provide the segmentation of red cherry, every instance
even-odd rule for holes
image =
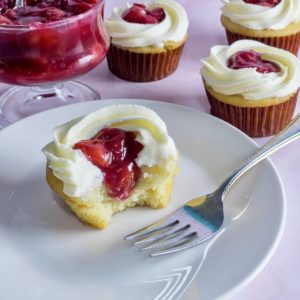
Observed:
[[[4,13],[7,9],[12,8],[13,8],[15,4],[15,0],[0,0],[0,13]]]
[[[58,8],[52,7],[50,7],[46,9],[44,13],[44,18],[45,22],[50,22],[57,21],[61,20],[65,18],[65,12]]]
[[[262,6],[273,7],[277,6],[281,1],[282,0],[242,0],[246,3],[258,5]]]
[[[74,149],[79,149],[83,152],[87,159],[91,161],[95,165],[100,168],[104,175],[104,181],[107,191],[110,196],[120,200],[128,198],[140,175],[141,171],[134,161],[137,157],[139,152],[143,149],[143,145],[137,141],[135,133],[131,132],[127,132],[121,129],[115,128],[105,128],[100,131],[90,140],[80,141],[74,145]]]
[[[131,160],[135,160],[137,157],[139,153],[144,147],[142,144],[135,139],[135,134],[132,132],[126,132],[126,146],[128,150],[128,156],[129,156]]]
[[[87,12],[92,6],[85,2],[81,2],[76,4],[75,4],[71,6],[70,7],[70,11],[71,9],[72,14],[77,15]]]
[[[45,28],[31,31],[28,31],[21,35],[19,39],[19,43],[23,50],[35,57],[40,57],[43,52],[48,54],[44,56],[47,58],[51,55],[56,55],[60,54],[61,50],[60,44],[61,46],[60,36],[57,31],[50,29]]]
[[[109,150],[112,154],[112,161],[110,167],[113,165],[121,163],[125,158],[127,153],[127,147],[125,147],[125,132],[122,130],[115,128],[105,128],[98,133],[95,138],[103,144],[107,150]]]
[[[156,8],[150,11],[150,14],[158,20],[158,22],[159,22],[163,21],[165,17],[165,13],[163,9],[159,7],[157,8]]]
[[[5,13],[4,12],[3,16],[11,20],[12,21],[17,20],[18,18],[18,16],[15,10],[11,9],[7,9]]]
[[[133,161],[128,164],[125,164],[118,167],[105,174],[105,179],[104,179],[108,194],[112,197],[117,198],[121,200],[124,200],[128,198],[138,179],[140,174],[140,170]]]
[[[94,5],[98,3],[98,0],[85,0],[85,2],[90,4]]]
[[[56,7],[58,7],[64,9],[69,4],[69,0],[55,0],[54,2]]]
[[[134,3],[130,8],[123,12],[122,17],[125,21],[132,23],[147,24],[155,24],[160,22],[165,18],[165,14],[163,9],[161,8],[156,8],[151,11],[144,5],[142,4],[138,4]]]
[[[230,69],[234,69],[234,70],[246,68],[255,68],[257,72],[262,73],[275,73],[280,71],[280,70],[279,66],[272,62],[268,61],[262,59],[261,54],[258,53],[254,51],[250,50],[251,51],[240,51],[235,54],[229,58],[227,65]]]
[[[0,15],[0,25],[9,25],[13,24],[11,20],[4,16]]]
[[[41,3],[43,1],[41,0],[26,0],[26,5],[31,6],[35,6]]]
[[[105,148],[103,144],[102,144],[96,140],[84,140],[75,144],[73,148],[76,149],[80,149],[91,162],[95,165],[100,168],[104,168],[108,167],[111,161],[111,153]]]

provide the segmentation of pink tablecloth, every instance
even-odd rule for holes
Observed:
[[[159,100],[186,105],[209,113],[209,108],[199,73],[201,64],[200,59],[208,55],[210,49],[213,45],[226,43],[224,31],[220,23],[220,14],[221,0],[207,0],[181,0],[180,2],[185,6],[188,12],[190,21],[189,39],[186,45],[179,68],[175,74],[159,82],[147,83],[143,84],[126,82],[118,79],[110,73],[105,62],[94,70],[80,79],[100,91],[103,99],[116,98],[135,98]],[[300,299],[300,286],[299,282],[300,272],[300,219],[299,215],[300,209],[299,189],[300,185],[300,162],[299,157],[300,141],[290,145],[273,155],[272,159],[282,178],[286,191],[288,206],[288,213],[287,222],[282,240],[275,254],[262,272],[243,290],[238,293],[233,299],[258,300],[284,299],[293,300]],[[107,2],[106,10],[109,12],[112,6],[126,3],[126,1],[116,0]],[[9,87],[0,83],[0,94]],[[254,139],[259,144],[263,144],[267,139]],[[298,104],[296,112],[300,112],[300,104]]]

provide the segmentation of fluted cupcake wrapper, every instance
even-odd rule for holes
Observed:
[[[284,36],[260,38],[242,35],[243,34],[234,33],[226,29],[226,33],[229,46],[230,45],[236,41],[238,40],[245,39],[255,40],[274,47],[283,49],[288,51],[296,55],[297,55],[300,45],[300,32],[297,33],[292,35]]]
[[[264,137],[276,134],[288,124],[292,118],[295,108],[298,96],[298,92],[292,95],[286,101],[276,105],[272,105],[264,107],[241,107],[221,102],[213,96],[206,90],[207,95],[211,108],[211,114],[233,125],[251,137]]]
[[[144,82],[160,80],[170,75],[177,69],[184,45],[185,44],[173,49],[158,53],[138,53],[122,49],[112,45],[111,46],[107,56],[107,60],[109,68],[113,74],[122,79],[135,82]]]

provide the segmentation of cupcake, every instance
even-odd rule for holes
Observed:
[[[147,5],[134,3],[126,8],[114,8],[112,15],[106,22],[106,27],[111,38],[111,46],[107,56],[108,65],[111,72],[120,78],[130,81],[137,82],[145,82],[159,80],[168,76],[174,72],[177,68],[185,42],[187,38],[188,20],[186,12],[182,6],[173,0],[155,0]]]
[[[47,158],[46,177],[49,186],[70,207],[80,220],[96,228],[104,228],[108,226],[113,214],[124,210],[129,207],[140,206],[148,206],[154,208],[161,208],[166,206],[170,198],[174,175],[178,174],[178,154],[173,139],[168,135],[166,125],[155,112],[142,106],[134,105],[117,105],[106,107],[81,118],[73,120],[54,129],[53,134],[53,142],[49,143],[43,150]]]
[[[246,40],[240,40],[229,46],[215,46],[211,49],[210,56],[202,60],[203,64],[201,72],[207,96],[211,106],[211,113],[215,116],[220,118],[232,124],[252,137],[262,137],[275,134],[287,125],[291,119],[295,108],[300,84],[300,62],[296,56],[287,51],[269,46],[256,41]]]
[[[221,21],[226,31],[228,43],[231,44],[237,40],[246,39],[256,40],[275,47],[287,50],[297,55],[300,44],[300,0],[223,0],[224,4],[222,8],[222,14]]]

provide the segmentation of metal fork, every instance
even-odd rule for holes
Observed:
[[[298,114],[289,125],[271,139],[270,141],[260,148],[247,160],[228,177],[225,180],[214,192],[194,199],[188,202],[182,207],[170,215],[153,224],[126,236],[124,240],[134,240],[133,244],[136,245],[148,243],[145,247],[140,249],[141,251],[148,250],[154,251],[149,256],[159,256],[181,251],[202,243],[217,233],[222,227],[224,219],[223,202],[226,194],[231,186],[245,173],[251,168],[276,151],[284,146],[300,137],[300,114]]]

